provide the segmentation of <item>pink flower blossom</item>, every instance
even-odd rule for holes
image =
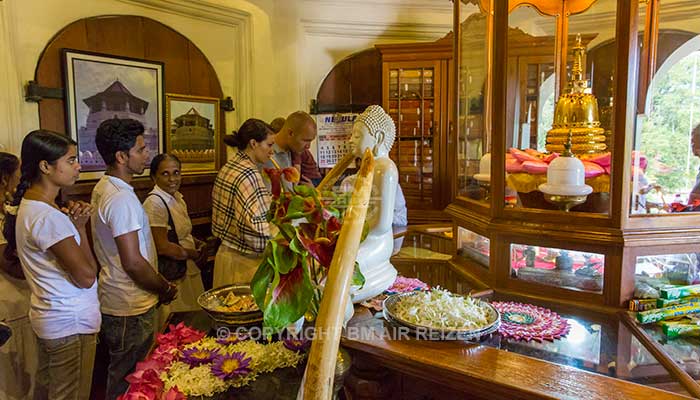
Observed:
[[[173,386],[168,392],[163,394],[161,398],[161,400],[185,400],[186,396],[181,392],[178,390],[177,386]]]

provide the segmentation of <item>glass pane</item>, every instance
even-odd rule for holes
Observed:
[[[635,269],[635,298],[648,299],[656,299],[660,297],[659,289],[667,285],[690,285],[700,281],[700,268],[698,264],[698,253],[682,253],[680,254],[650,255],[637,257]],[[667,301],[658,304],[662,306],[673,305]]]
[[[462,258],[470,260],[475,262],[487,269],[489,268],[490,246],[490,242],[489,238],[483,236],[461,227],[458,228],[457,251],[457,255]]]
[[[490,1],[481,1],[468,4],[461,2],[461,29],[458,78],[459,82],[458,136],[458,195],[487,203],[490,184],[490,162],[487,157],[481,162],[485,155],[490,152],[490,135],[486,122],[486,103],[489,38],[489,18],[487,12],[491,6]]]
[[[653,77],[647,87],[640,86],[640,102],[636,127],[632,163],[632,191],[630,201],[631,214],[636,215],[698,211],[700,200],[700,91],[700,14],[687,12],[687,7],[679,7],[675,1],[661,1],[659,5],[659,33],[656,45],[656,57]],[[646,7],[640,7],[640,30],[645,30]],[[640,55],[644,56],[646,47],[642,47]]]
[[[683,369],[696,380],[700,379],[700,354],[697,349],[700,349],[700,337],[694,337],[684,336],[671,339],[665,334],[662,326],[655,324],[647,324],[643,325],[639,325],[654,341],[661,345],[663,351]],[[693,323],[697,325],[697,316]]]
[[[556,17],[542,15],[532,6],[521,6],[516,8],[509,14],[507,85],[506,154],[506,192],[517,198],[516,206],[547,208],[542,196],[538,189],[538,185],[546,181],[546,166],[539,156],[545,152],[546,134],[551,128],[554,114],[555,90],[558,84],[555,74]],[[541,164],[545,167],[539,171],[530,168]],[[525,150],[535,155],[531,157]],[[524,165],[528,165],[528,170],[524,170]]]
[[[396,162],[399,173],[399,181],[405,196],[408,208],[428,208],[432,201],[433,163],[433,137],[436,115],[435,110],[434,87],[434,67],[419,67],[417,68],[392,68],[389,72],[390,86],[389,113],[394,120],[397,128],[397,143],[391,148],[390,157]]]
[[[520,244],[511,244],[510,258],[511,262],[511,276],[518,279],[556,287],[598,293],[602,293],[605,256],[601,254],[570,250]]]
[[[614,39],[616,0],[599,0],[584,11],[582,5],[572,4],[573,11],[565,16],[543,16],[532,6],[519,6],[509,14],[507,87],[506,166],[506,186],[518,195],[516,207],[570,210],[582,212],[608,213],[610,206],[610,142],[612,122],[612,94],[617,46]],[[557,24],[561,18],[566,18],[568,29],[565,39],[567,65],[562,77],[555,74],[558,64],[556,43]],[[572,155],[582,162],[557,160],[564,152],[570,137]],[[579,174],[554,173],[548,182],[548,173],[552,164],[555,170],[571,171],[571,165]]]
[[[530,300],[532,304],[550,309],[569,322],[570,330],[567,335],[555,340],[534,341],[518,340],[495,334],[479,343],[483,345],[496,348],[561,365],[565,365],[595,373],[676,392],[685,393],[678,383],[652,355],[637,341],[626,325],[619,320],[617,315],[610,315],[585,313],[553,303],[543,303]],[[487,299],[490,301],[521,301],[521,299],[496,292]]]

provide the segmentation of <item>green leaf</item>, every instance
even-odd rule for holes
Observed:
[[[272,266],[268,263],[267,258],[263,258],[263,260],[259,266],[251,282],[251,287],[252,293],[258,307],[262,310],[265,308],[265,299],[269,285],[274,273]]]
[[[351,283],[352,286],[357,286],[361,289],[364,285],[366,280],[360,269],[358,262],[356,261],[354,265],[354,269],[352,278]]]
[[[278,225],[280,232],[284,235],[285,239],[290,240],[296,237],[296,230],[292,224],[288,223],[285,223]]]
[[[294,239],[290,242],[290,246],[289,246],[292,251],[302,256],[303,257],[305,257],[308,253],[298,238],[298,237],[294,236]]]
[[[278,332],[297,320],[302,317],[309,307],[313,294],[313,287],[305,269],[300,266],[291,271],[287,274],[279,276],[279,283],[275,288],[270,290],[271,294],[270,300],[264,311],[264,326]]]
[[[312,188],[305,185],[296,185],[294,189],[297,194],[302,196],[305,197],[312,197],[316,198],[317,196],[317,192],[315,188]]]
[[[287,209],[286,218],[295,218],[296,215],[303,215],[304,211],[304,198],[298,195],[294,195],[291,200]]]
[[[281,242],[275,241],[271,241],[272,248],[272,252],[274,263],[273,268],[281,274],[287,274],[290,270],[296,266],[298,259],[298,255],[291,250],[287,245]]]
[[[363,228],[360,241],[361,243],[365,240],[369,233],[369,225],[366,219],[363,225]]]

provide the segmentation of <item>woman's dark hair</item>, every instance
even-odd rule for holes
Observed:
[[[4,181],[8,183],[10,179],[15,173],[19,167],[20,163],[18,158],[14,154],[4,152],[0,152],[0,182]],[[10,191],[14,188],[5,188]]]
[[[112,118],[102,122],[96,131],[95,142],[97,148],[106,165],[110,166],[114,164],[116,160],[116,153],[120,151],[127,152],[135,145],[138,136],[143,135],[145,129],[143,125],[138,121],[131,119],[126,119]]]
[[[26,135],[22,143],[21,152],[21,177],[12,201],[10,206],[19,206],[20,203],[26,191],[32,184],[40,179],[41,174],[39,165],[41,161],[45,161],[52,165],[67,153],[71,145],[76,146],[76,142],[67,136],[54,132],[46,130],[35,130]],[[16,238],[15,234],[16,216],[8,213],[5,219],[5,224],[3,229],[3,233],[8,243],[5,249],[5,257],[10,260],[16,257]]]
[[[150,177],[153,178],[155,177],[159,166],[162,162],[169,160],[173,160],[178,164],[178,168],[182,169],[181,168],[181,162],[177,156],[170,154],[166,153],[162,153],[155,156],[152,160],[150,164]]]
[[[241,151],[245,150],[251,139],[255,140],[257,142],[261,142],[267,139],[267,136],[274,133],[273,127],[261,120],[252,118],[245,121],[236,133],[235,130],[232,135],[226,135],[224,138],[224,143],[232,147],[236,147]]]

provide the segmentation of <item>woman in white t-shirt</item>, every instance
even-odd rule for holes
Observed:
[[[42,397],[35,384],[37,371],[38,353],[37,341],[31,327],[28,315],[30,306],[30,290],[25,278],[18,258],[12,253],[8,259],[3,255],[7,242],[0,232],[0,320],[12,329],[12,335],[9,340],[0,347],[0,380],[0,399],[24,399]],[[20,174],[20,163],[17,157],[8,153],[0,152],[0,200],[4,206],[12,200],[12,195],[19,182]],[[0,231],[4,225],[5,215],[5,207],[0,207]]]
[[[147,214],[158,255],[174,259],[187,261],[187,270],[185,276],[176,282],[178,287],[178,297],[169,304],[160,306],[156,318],[157,327],[162,327],[171,312],[195,311],[200,309],[197,302],[197,298],[204,290],[200,270],[206,261],[207,254],[204,242],[194,238],[191,233],[192,229],[192,224],[187,211],[187,206],[179,190],[181,183],[181,162],[176,156],[164,153],[154,157],[150,165],[150,175],[155,184],[153,189],[142,204]],[[169,211],[179,243],[169,242],[168,237],[169,223],[168,212]]]
[[[101,323],[96,280],[97,265],[88,243],[85,225],[92,211],[90,204],[80,201],[63,205],[56,202],[60,189],[73,185],[78,178],[80,170],[75,142],[64,135],[44,130],[31,131],[24,139],[21,151],[21,178],[11,206],[18,206],[16,213],[7,213],[4,234],[7,240],[6,253],[16,251],[31,291],[29,316],[32,328],[38,338],[40,350],[39,372],[47,381],[49,399],[89,399],[97,334]]]

